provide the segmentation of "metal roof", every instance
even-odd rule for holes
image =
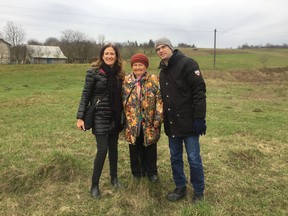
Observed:
[[[59,46],[51,46],[33,45],[26,45],[27,49],[27,51],[31,57],[36,58],[46,58],[67,59],[67,58],[63,53]]]

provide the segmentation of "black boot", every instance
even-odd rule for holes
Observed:
[[[117,177],[111,177],[111,184],[116,188],[122,187],[121,186],[121,184]]]
[[[157,182],[158,182],[158,176],[156,175],[150,175],[152,176],[148,176],[149,180],[154,183]]]
[[[90,194],[91,192],[91,197],[96,199],[100,199],[101,197],[99,187],[97,184],[96,186],[92,186],[91,189]]]
[[[204,200],[204,194],[202,193],[198,193],[194,192],[192,199],[192,203],[195,204],[199,202],[200,201]]]
[[[186,186],[181,188],[177,188],[172,192],[171,192],[167,195],[167,199],[170,201],[177,201],[182,198],[186,196],[187,192],[186,191]]]

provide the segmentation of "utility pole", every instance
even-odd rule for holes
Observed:
[[[216,62],[216,28],[214,31],[214,68],[215,70]]]

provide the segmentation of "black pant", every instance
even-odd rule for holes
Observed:
[[[118,152],[118,139],[119,135],[117,132],[116,134],[98,135],[95,136],[96,138],[97,151],[96,156],[94,162],[94,166],[92,178],[92,186],[99,185],[99,182],[102,171],[107,153],[108,152],[110,167],[110,172],[111,178],[117,177],[117,172]]]
[[[129,144],[130,160],[131,168],[133,176],[138,177],[145,176],[147,173],[147,176],[157,175],[157,147],[156,143],[150,145],[146,147],[143,145],[144,141],[143,131],[141,130],[140,134],[136,141],[135,145],[133,145]]]

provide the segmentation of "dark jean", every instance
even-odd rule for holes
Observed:
[[[116,177],[117,177],[117,173],[118,153],[118,139],[119,135],[117,132],[116,134],[98,135],[96,135],[96,139],[97,151],[96,156],[94,161],[94,165],[92,179],[92,186],[98,185],[103,168],[105,160],[107,153],[108,153],[110,168],[110,174],[111,178]]]
[[[199,193],[204,193],[204,174],[202,162],[200,154],[199,136],[188,136],[186,137],[179,137],[175,138],[171,137],[168,137],[169,141],[170,155],[172,169],[174,182],[177,188],[180,188],[186,186],[186,178],[184,173],[183,150],[183,140],[185,145],[190,171],[190,181],[194,188],[194,192]]]

